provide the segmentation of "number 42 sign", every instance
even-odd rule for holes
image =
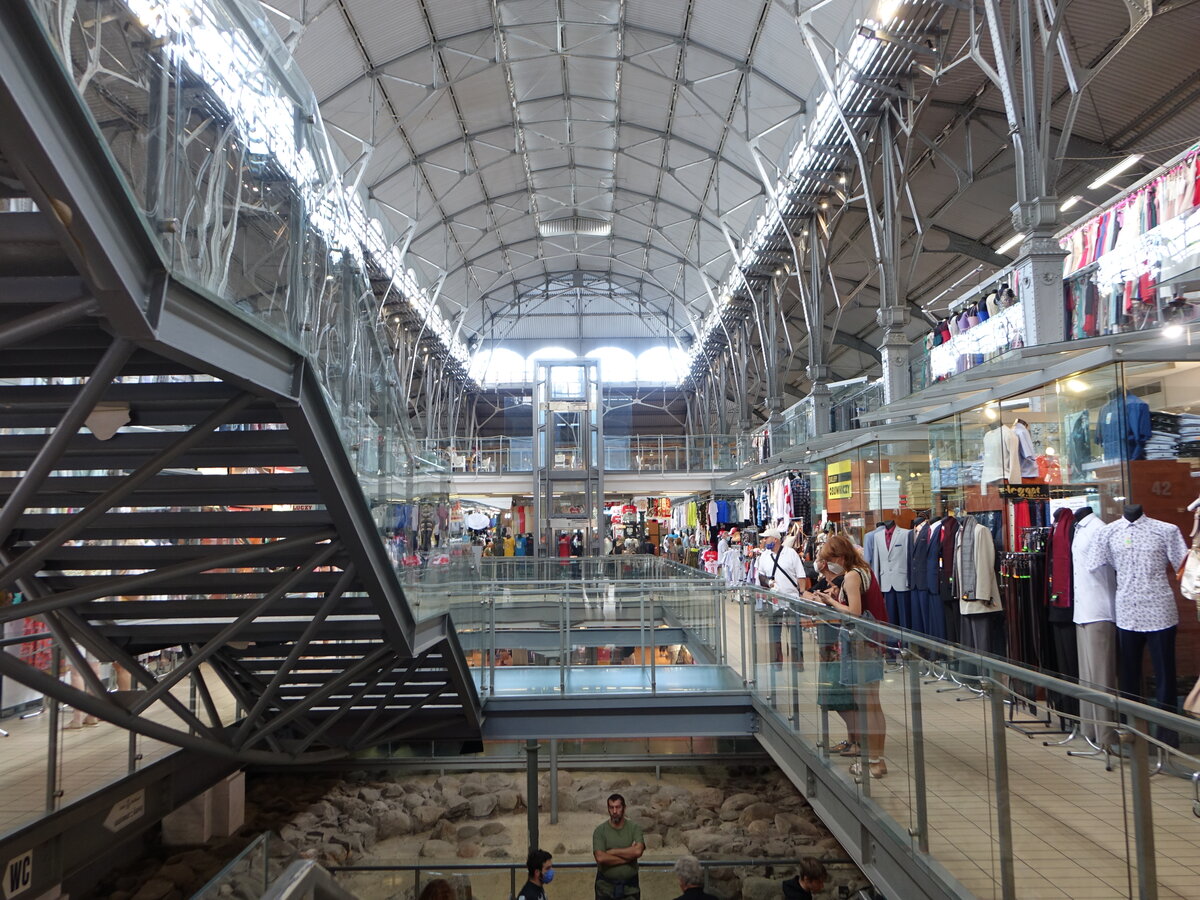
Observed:
[[[33,881],[33,853],[32,849],[25,853],[8,861],[3,876],[3,893],[6,900],[18,896],[30,887]]]

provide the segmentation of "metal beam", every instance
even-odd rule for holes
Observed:
[[[149,338],[151,331],[143,311],[148,304],[151,279],[149,274],[161,266],[159,255],[146,223],[132,205],[103,143],[97,135],[84,104],[47,39],[46,33],[30,5],[23,3],[0,3],[0,122],[0,153],[7,159],[57,234],[60,244],[121,336]]]

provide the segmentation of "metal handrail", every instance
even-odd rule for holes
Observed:
[[[830,623],[834,619],[847,629],[861,629],[864,625],[877,636],[872,639],[882,643],[898,643],[984,666],[993,673],[1064,695],[1129,716],[1133,716],[1178,732],[1187,733],[1200,741],[1200,721],[1151,706],[1135,699],[1121,697],[1030,668],[993,654],[938,640],[918,632],[908,631],[889,624],[865,620],[813,602],[792,598],[769,590],[740,586],[733,590],[755,597],[770,598],[772,602],[784,601],[782,610],[815,621]],[[999,680],[980,675],[960,677],[992,683],[1001,690],[1020,696]]]
[[[261,900],[286,900],[296,897],[306,900],[356,900],[355,895],[341,887],[330,872],[311,860],[301,859],[295,861],[276,879],[262,896]]]

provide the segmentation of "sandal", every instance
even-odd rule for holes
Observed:
[[[829,748],[830,754],[841,754],[852,746],[854,746],[847,740],[843,740]]]
[[[845,757],[857,757],[861,755],[861,749],[859,743],[848,743],[844,750],[840,751],[839,755]]]
[[[888,774],[886,763],[881,759],[868,760],[870,778],[877,779],[882,778]],[[861,777],[862,773],[862,769],[861,762],[856,762],[850,766],[849,773],[855,777]]]

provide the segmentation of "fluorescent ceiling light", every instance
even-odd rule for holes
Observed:
[[[1061,204],[1060,211],[1066,211],[1074,206],[1083,199],[1081,195],[1073,195]]]
[[[1021,243],[1025,238],[1024,233],[1017,233],[1011,237],[995,249],[998,254],[1003,254],[1009,251]]]
[[[1087,186],[1090,191],[1101,187],[1114,178],[1136,165],[1142,158],[1142,154],[1135,154],[1127,157],[1099,176]]]

